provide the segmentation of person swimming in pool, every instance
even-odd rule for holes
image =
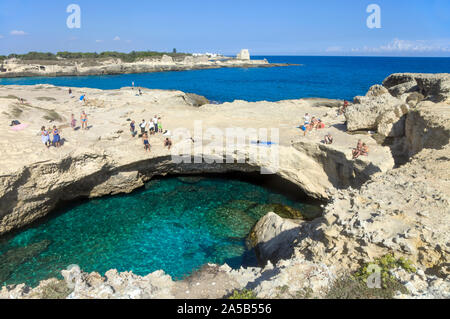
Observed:
[[[82,129],[87,130],[88,118],[87,113],[86,115],[85,111],[82,111],[80,119],[81,119]]]
[[[53,132],[52,130],[53,138],[53,143],[55,147],[59,148],[61,146],[60,142],[61,140],[60,136],[60,132],[55,125],[54,127],[53,125]]]

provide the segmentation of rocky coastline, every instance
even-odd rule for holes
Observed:
[[[143,73],[195,70],[228,68],[261,68],[289,66],[291,64],[281,63],[270,63],[266,60],[257,60],[232,58],[224,57],[221,59],[211,59],[206,56],[186,56],[181,59],[165,55],[161,58],[146,59],[135,62],[124,62],[119,59],[93,60],[70,60],[48,61],[26,61],[15,59],[10,59],[3,62],[0,72],[0,78],[33,77],[85,76],[94,75],[113,75]]]
[[[208,265],[185,280],[175,281],[161,271],[143,277],[111,270],[103,276],[97,273],[87,274],[75,265],[61,272],[65,280],[50,279],[33,288],[22,285],[1,288],[0,298],[40,298],[48,296],[48,291],[65,291],[59,297],[78,298],[224,298],[236,290],[250,289],[257,298],[331,298],[333,289],[346,274],[357,271],[363,265],[392,254],[395,258],[387,272],[400,285],[391,298],[450,298],[449,266],[450,220],[449,200],[450,190],[450,145],[450,74],[393,74],[380,85],[374,85],[364,97],[357,97],[342,115],[332,101],[308,100],[292,100],[273,103],[236,101],[219,105],[204,104],[199,107],[182,91],[144,90],[144,96],[137,96],[132,88],[108,91],[75,88],[75,94],[87,92],[90,102],[82,108],[89,112],[94,127],[87,133],[66,131],[67,143],[59,150],[40,150],[38,131],[42,122],[29,119],[41,119],[52,110],[61,115],[51,123],[64,124],[74,109],[80,109],[79,102],[68,99],[66,89],[47,85],[23,87],[19,86],[0,86],[0,132],[7,138],[0,142],[0,148],[5,155],[0,158],[0,235],[24,226],[51,212],[58,202],[83,197],[89,198],[134,191],[154,176],[170,174],[226,173],[231,171],[254,172],[270,165],[263,159],[250,164],[174,164],[161,141],[154,140],[151,156],[140,150],[140,141],[133,141],[127,131],[127,118],[139,120],[147,114],[161,114],[166,128],[186,127],[193,131],[193,121],[202,121],[203,125],[225,129],[231,123],[236,127],[271,128],[275,121],[280,130],[278,176],[295,184],[307,196],[327,201],[323,216],[312,221],[286,220],[269,211],[252,230],[252,240],[261,262],[261,267],[235,270],[225,265]],[[297,127],[304,113],[314,114],[325,122],[327,127],[304,136]],[[370,146],[370,156],[352,160],[351,150],[360,138]],[[28,129],[16,133],[5,127],[13,115],[29,123]],[[326,132],[333,134],[335,142],[326,146],[322,141]],[[252,157],[255,147],[239,149],[248,157]],[[19,105],[13,97],[26,98],[26,105]],[[8,141],[17,139],[20,134],[19,145],[12,145]]]

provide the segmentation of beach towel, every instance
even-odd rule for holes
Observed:
[[[275,145],[278,143],[270,142],[261,142],[261,140],[258,144],[258,141],[252,141],[251,144],[264,145],[268,146]]]
[[[15,131],[19,131],[24,129],[28,127],[30,125],[26,124],[18,124],[20,125],[16,125],[11,128],[11,129]]]

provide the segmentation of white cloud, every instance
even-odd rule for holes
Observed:
[[[328,47],[326,50],[326,52],[342,52],[345,50],[342,47],[338,46],[330,46],[332,47]]]
[[[131,43],[133,41],[130,40],[126,40],[127,43]]]
[[[16,36],[20,36],[27,35],[27,33],[23,31],[19,30],[13,30],[9,33],[12,35]]]
[[[415,53],[438,52],[448,52],[450,49],[450,41],[446,40],[403,40],[395,38],[390,42],[388,44],[377,47],[371,47],[365,46],[361,48],[355,48],[351,49],[352,52],[369,53]]]
[[[117,36],[112,40],[116,41],[120,41],[120,38],[121,37]]]
[[[102,40],[97,40],[94,42],[98,43],[102,43],[104,41]]]

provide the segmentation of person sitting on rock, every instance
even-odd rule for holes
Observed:
[[[310,124],[310,117],[308,113],[306,113],[304,117],[304,125],[306,126]]]
[[[315,128],[316,129],[317,129],[318,121],[314,115],[311,120],[310,129],[311,130]]]
[[[361,155],[364,156],[368,156],[369,151],[369,147],[365,144],[367,143],[363,143],[361,150]]]
[[[361,140],[358,140],[357,147],[352,151],[353,159],[354,159],[358,158],[361,154],[362,152],[363,144]]]
[[[325,124],[320,120],[322,119],[318,119],[318,121],[316,125],[316,129],[323,129],[325,128]]]
[[[172,145],[172,140],[171,142],[170,138],[166,138],[164,142],[164,147],[168,147],[169,151],[171,149]]]
[[[333,137],[330,133],[326,133],[328,134],[324,137],[325,144],[328,144],[329,145],[333,143]]]

